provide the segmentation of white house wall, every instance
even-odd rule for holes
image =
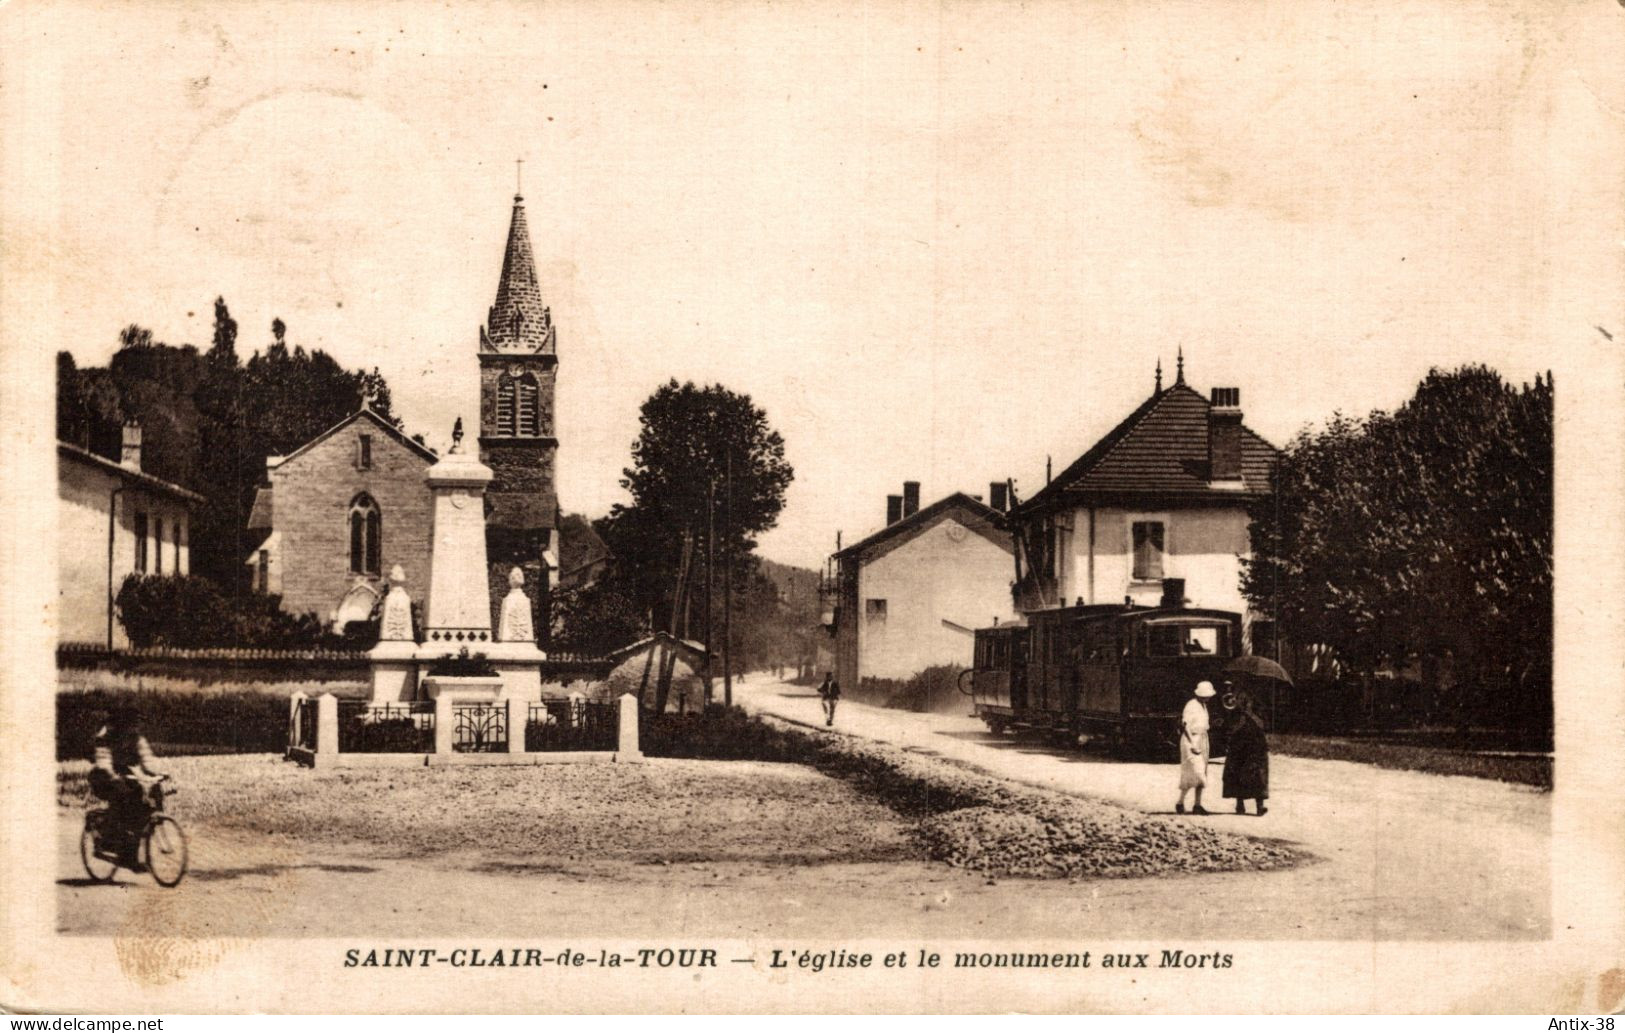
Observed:
[[[970,630],[1010,618],[1012,611],[1010,585],[1015,571],[1011,553],[951,520],[944,520],[905,544],[864,565],[860,572],[856,610],[859,678],[907,678],[932,665],[951,664],[970,665],[973,651],[973,635],[944,626],[945,619]],[[886,599],[888,612],[883,620],[869,617],[869,599]]]
[[[61,642],[108,644],[108,610],[124,579],[135,570],[135,513],[146,513],[148,523],[147,572],[169,575],[189,573],[189,509],[177,499],[127,482],[117,497],[109,585],[109,505],[114,502],[112,492],[125,481],[120,475],[83,463],[59,459],[59,557],[58,636]],[[112,647],[121,648],[128,644],[122,626],[114,620]],[[156,519],[164,522],[161,542],[151,540]],[[178,547],[174,539],[177,523],[182,530]]]
[[[1084,508],[1074,512],[1070,544],[1062,569],[1063,596],[1067,602],[1118,603],[1128,596],[1139,605],[1154,605],[1161,599],[1161,582],[1133,580],[1132,523],[1142,520],[1161,520],[1165,526],[1164,577],[1185,579],[1185,594],[1193,606],[1245,613],[1247,608],[1240,589],[1241,559],[1250,554],[1249,520],[1245,509],[1239,508],[1145,509],[1101,508],[1094,510],[1093,592],[1090,585],[1090,509]]]

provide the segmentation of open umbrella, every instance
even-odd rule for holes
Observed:
[[[1293,685],[1292,679],[1279,664],[1266,658],[1254,655],[1244,655],[1234,660],[1223,669],[1227,673],[1241,673],[1256,677],[1283,682],[1288,685]]]
[[[1277,727],[1277,714],[1279,702],[1277,696],[1278,684],[1294,685],[1289,675],[1279,664],[1266,658],[1254,655],[1245,655],[1235,659],[1224,668],[1224,672],[1243,674],[1270,682],[1266,727],[1272,730]],[[1227,693],[1225,700],[1226,709],[1233,709],[1238,702],[1232,693]]]

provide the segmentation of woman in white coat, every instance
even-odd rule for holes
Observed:
[[[1185,800],[1190,789],[1195,791],[1193,814],[1204,815],[1209,814],[1202,805],[1202,793],[1205,785],[1210,746],[1209,737],[1210,721],[1206,701],[1216,694],[1211,682],[1201,681],[1182,711],[1180,749],[1180,797],[1176,807],[1176,813],[1185,814]]]

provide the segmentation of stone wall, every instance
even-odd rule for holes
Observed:
[[[381,594],[387,590],[387,574],[396,563],[405,571],[407,592],[426,609],[430,570],[431,498],[423,478],[431,461],[364,418],[356,420],[272,471],[275,527],[280,536],[283,608],[290,613],[314,612],[323,622],[330,620],[342,597],[358,580],[350,573],[348,513],[352,499],[363,490],[372,496],[381,512],[381,576],[365,579]],[[372,435],[372,469],[360,469],[358,439],[363,433]]]

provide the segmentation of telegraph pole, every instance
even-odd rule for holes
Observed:
[[[707,493],[706,558],[706,575],[704,599],[704,618],[703,631],[706,654],[704,675],[706,703],[711,703],[712,686],[713,620],[713,587],[715,522],[714,517],[714,476],[708,477]]]
[[[725,471],[724,550],[725,554],[724,608],[723,619],[724,680],[725,705],[732,707],[732,661],[731,604],[733,573],[732,456],[731,447],[726,454]]]

